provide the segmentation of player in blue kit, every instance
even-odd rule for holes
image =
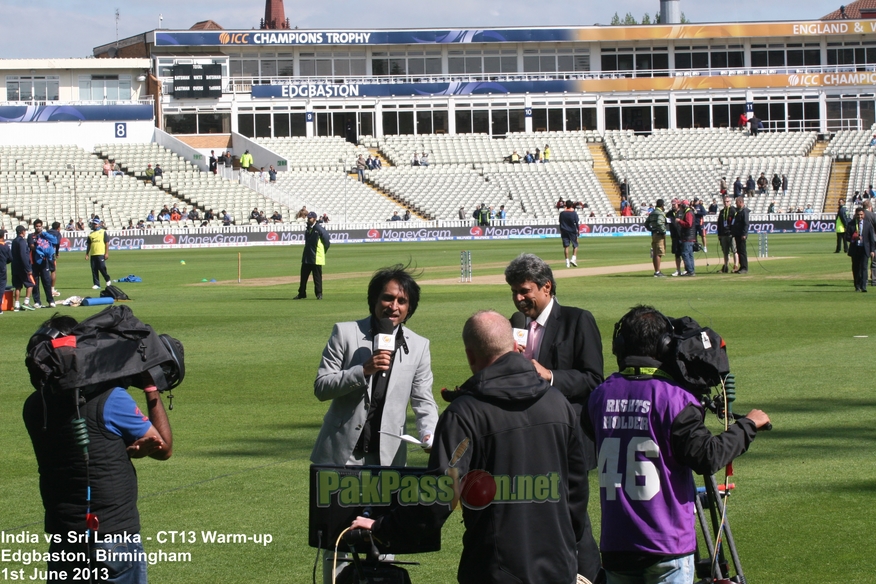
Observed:
[[[600,549],[608,584],[691,584],[694,580],[694,556],[696,533],[694,508],[696,492],[693,473],[712,474],[746,451],[759,428],[769,423],[768,415],[755,409],[720,435],[713,436],[704,425],[704,410],[696,396],[684,389],[660,368],[671,347],[672,326],[665,316],[651,306],[636,306],[616,324],[612,348],[620,370],[592,392],[582,423],[585,432],[594,438],[597,447],[602,521]]]

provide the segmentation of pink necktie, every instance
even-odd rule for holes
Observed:
[[[539,347],[541,335],[543,329],[535,319],[529,325],[529,331],[526,348],[523,355],[528,359],[534,359]]]

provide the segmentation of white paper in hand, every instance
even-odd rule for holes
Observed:
[[[401,435],[394,434],[390,432],[386,432],[381,430],[379,432],[383,434],[397,438],[403,441],[423,447],[429,446],[429,443],[423,442],[417,438],[407,434]]]

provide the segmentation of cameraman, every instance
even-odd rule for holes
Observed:
[[[615,325],[613,348],[620,370],[592,392],[582,423],[584,431],[595,439],[599,455],[602,516],[601,553],[608,584],[644,583],[689,584],[694,580],[694,552],[696,545],[694,472],[704,475],[714,473],[747,450],[758,429],[770,422],[768,416],[760,410],[753,410],[720,435],[714,437],[704,425],[704,412],[697,397],[680,386],[660,368],[671,347],[672,326],[665,316],[651,306],[636,306]]]
[[[146,562],[140,537],[140,522],[137,508],[138,488],[135,469],[130,459],[149,456],[158,460],[167,460],[172,455],[172,433],[160,395],[147,372],[131,383],[145,392],[147,415],[143,414],[129,394],[123,388],[117,387],[84,395],[77,404],[73,393],[57,394],[48,389],[30,394],[24,405],[23,418],[34,447],[40,475],[40,490],[45,510],[45,531],[51,535],[50,554],[74,554],[80,556],[71,561],[49,560],[49,582],[73,579],[74,569],[89,570],[93,581],[146,584]],[[71,317],[56,315],[43,324],[28,344],[28,352],[47,338],[69,336],[78,322]],[[87,456],[73,434],[73,421],[80,417],[85,418],[88,439]],[[133,554],[120,561],[119,556],[107,557],[107,552]],[[86,522],[87,515],[97,519]],[[87,495],[90,488],[90,509]]]

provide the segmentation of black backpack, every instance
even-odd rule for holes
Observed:
[[[108,285],[105,289],[101,291],[100,296],[103,297],[108,297],[112,298],[116,301],[127,301],[131,299],[121,289],[114,285]]]

